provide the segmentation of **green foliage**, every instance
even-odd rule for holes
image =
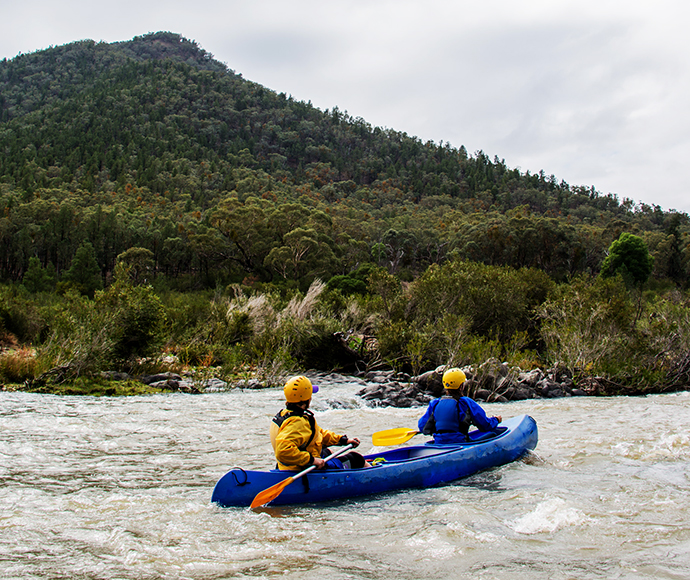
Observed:
[[[551,363],[564,365],[578,376],[587,376],[593,374],[616,375],[624,369],[636,350],[637,331],[634,325],[635,309],[622,278],[593,278],[581,277],[571,283],[560,285],[554,295],[545,302],[539,310],[542,321],[542,334]]]
[[[50,263],[48,268],[43,268],[38,258],[33,257],[29,259],[29,266],[24,275],[22,282],[27,291],[31,293],[46,292],[51,291],[55,285],[55,270]]]
[[[70,380],[80,376],[93,375],[100,371],[115,368],[126,369],[133,357],[142,357],[154,352],[161,340],[164,315],[162,304],[150,287],[116,284],[105,291],[97,292],[95,300],[70,292],[50,310],[48,323],[50,331],[46,340],[39,348],[38,359],[42,368],[63,367],[59,381]]]
[[[0,334],[9,333],[15,337],[20,343],[29,344],[40,341],[46,331],[46,321],[42,310],[50,305],[51,300],[45,297],[40,301],[18,291],[16,287],[0,286]]]
[[[493,267],[465,261],[453,261],[439,267],[433,266],[411,286],[408,320],[418,324],[422,322],[436,324],[450,315],[468,320],[470,333],[505,342],[517,331],[534,328],[533,314],[536,307],[543,302],[552,286],[551,280],[542,272],[532,269],[516,270],[504,267]]]
[[[359,279],[349,275],[335,275],[327,283],[328,290],[339,290],[343,295],[360,294],[365,294],[367,291],[367,285],[365,281]]]
[[[95,302],[80,294],[73,291],[65,294],[59,302],[50,310],[49,333],[46,340],[39,346],[37,358],[43,369],[64,367],[65,371],[61,377],[61,381],[73,379],[79,376],[93,374],[106,369],[114,362],[114,343],[110,335],[110,321],[104,309],[96,308]]]
[[[669,234],[668,268],[661,272],[681,284],[685,279],[681,257],[687,253],[688,216],[604,195],[591,188],[571,186],[551,176],[510,169],[503,160],[421,140],[393,130],[376,128],[337,109],[323,111],[243,79],[190,41],[170,33],[156,33],[113,44],[82,41],[0,62],[0,149],[0,279],[22,281],[34,256],[63,276],[60,288],[71,286],[93,296],[95,277],[82,281],[73,261],[84,240],[92,244],[103,281],[113,276],[117,257],[135,247],[150,250],[154,275],[164,274],[171,288],[208,289],[249,280],[262,285],[280,279],[304,290],[315,279],[351,274],[360,263],[372,261],[409,283],[433,263],[443,263],[450,254],[489,265],[539,268],[559,282],[580,272],[597,273],[609,243],[624,229]],[[34,288],[35,266],[27,281]],[[148,271],[142,283],[152,280]]]
[[[150,284],[152,280],[155,267],[154,254],[146,248],[132,247],[117,256],[115,277],[116,281],[127,281],[134,285]]]
[[[382,356],[389,361],[396,360],[398,365],[409,365],[413,372],[443,364],[469,364],[472,356],[482,352],[491,356],[505,356],[519,332],[524,336],[522,347],[538,338],[534,311],[546,298],[554,283],[542,272],[530,269],[514,270],[510,268],[489,266],[465,261],[453,261],[440,266],[432,266],[419,278],[412,282],[405,293],[395,295],[394,307],[386,309],[390,317],[382,318],[376,329]],[[391,276],[379,271],[378,278],[394,288]]]
[[[68,287],[73,288],[83,294],[93,297],[95,292],[103,287],[103,283],[100,268],[96,259],[95,251],[91,243],[86,242],[77,249],[69,269],[63,276],[63,290]]]
[[[611,244],[608,255],[602,264],[601,273],[602,277],[610,277],[619,274],[633,285],[642,286],[647,280],[653,269],[653,260],[644,241],[638,236],[625,232]]]
[[[162,334],[165,321],[165,313],[163,305],[151,286],[136,286],[126,283],[118,282],[105,291],[98,293],[95,300],[95,307],[105,319],[108,339],[112,342],[112,354],[115,360],[128,360],[134,357],[143,357],[155,352],[162,341]]]
[[[8,345],[16,344],[14,332],[27,327],[17,337],[33,337],[34,348],[12,349],[0,359],[0,380],[6,383],[29,381],[33,388],[50,392],[83,377],[85,390],[99,371],[117,369],[138,373],[157,372],[163,368],[161,353],[177,355],[176,370],[192,365],[205,373],[232,379],[255,377],[274,385],[287,373],[304,368],[330,369],[353,363],[342,344],[373,365],[385,362],[400,370],[417,373],[440,364],[476,365],[488,360],[504,361],[527,370],[540,363],[568,368],[578,382],[597,376],[606,381],[606,393],[632,393],[681,388],[690,378],[690,301],[679,291],[663,295],[649,291],[634,301],[621,278],[581,277],[553,288],[543,300],[549,284],[533,273],[461,262],[435,268],[403,290],[396,287],[390,316],[384,309],[380,295],[343,297],[338,291],[329,291],[317,280],[307,292],[284,297],[277,293],[244,293],[237,286],[230,297],[222,292],[189,294],[169,293],[159,298],[150,286],[136,286],[120,281],[91,299],[77,293],[34,296],[13,288],[0,287],[1,336]],[[536,305],[537,321],[528,316],[521,320],[524,327],[508,335],[508,331],[518,325],[513,316],[506,316],[505,326],[488,326],[496,332],[482,335],[472,315],[489,316],[502,286],[491,280],[526,286],[519,300]],[[487,304],[479,303],[473,284],[483,287]],[[498,307],[528,312],[523,307],[503,301]],[[382,281],[392,282],[395,278],[383,271],[376,271]]]
[[[338,290],[341,294],[346,296],[355,294],[360,295],[365,295],[368,291],[368,282],[372,273],[377,269],[372,263],[364,263],[358,267],[355,271],[349,274],[332,276],[327,283],[328,290]]]
[[[370,270],[368,278],[368,291],[380,300],[384,311],[388,318],[392,318],[393,312],[392,312],[396,299],[400,296],[401,288],[400,281],[395,277],[382,268]]]
[[[532,361],[538,356],[637,382],[643,375],[629,361],[645,361],[654,382],[668,372],[681,381],[680,347],[662,340],[663,319],[682,324],[686,304],[659,297],[665,285],[684,288],[690,275],[689,217],[573,185],[544,174],[521,173],[496,157],[423,141],[398,131],[375,127],[336,108],[326,112],[243,79],[190,41],[171,33],[156,33],[113,44],[84,41],[0,61],[0,279],[18,285],[0,289],[0,332],[40,347],[35,370],[67,364],[72,378],[156,353],[163,346],[187,363],[258,369],[268,378],[297,365],[328,366],[335,332],[378,336],[381,357],[415,372],[440,362],[469,363],[484,357]],[[617,275],[640,289],[652,271],[654,296],[639,294],[634,308]],[[669,356],[653,359],[655,348]],[[328,293],[315,280],[328,280]],[[553,280],[562,284],[552,296]]]

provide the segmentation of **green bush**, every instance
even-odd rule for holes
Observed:
[[[433,265],[402,293],[395,278],[380,270],[370,280],[370,289],[373,295],[372,305],[383,311],[375,331],[378,338],[382,357],[413,373],[442,364],[470,364],[483,355],[520,358],[514,348],[516,336],[521,336],[520,349],[537,344],[539,336],[535,308],[543,302],[554,285],[545,273],[532,269],[514,269],[455,260],[442,266]],[[535,356],[533,351],[526,358],[533,360]]]
[[[165,340],[167,344],[174,346],[193,340],[200,328],[205,328],[211,315],[211,307],[214,300],[214,295],[212,291],[192,292],[163,291],[158,294],[165,311]]]
[[[60,287],[63,292],[70,288],[75,289],[83,294],[93,297],[95,292],[103,287],[103,282],[99,265],[96,258],[96,254],[92,244],[88,242],[84,242],[77,250],[72,261],[70,268],[63,274]]]
[[[37,257],[31,257],[29,260],[29,265],[27,270],[24,275],[22,283],[26,290],[31,293],[48,292],[54,289],[56,281],[55,269],[52,263],[49,263],[47,268],[44,269]]]
[[[47,340],[38,348],[38,358],[43,368],[66,367],[60,380],[68,380],[84,374],[95,373],[108,367],[113,361],[114,344],[110,331],[110,320],[106,309],[97,308],[95,302],[76,292],[67,292],[54,306],[51,311],[50,330]]]
[[[0,290],[0,332],[12,333],[21,344],[34,344],[41,341],[48,330],[47,312],[54,300],[54,296],[43,294],[38,299],[28,294],[20,287],[2,286]]]
[[[367,285],[365,281],[348,275],[336,275],[329,280],[326,287],[330,290],[339,290],[343,295],[360,294],[366,293],[367,289]]]
[[[641,286],[646,282],[653,270],[653,259],[649,254],[647,246],[642,238],[627,232],[623,232],[618,239],[611,244],[608,255],[603,262],[601,270],[602,277],[610,277],[620,274],[627,283],[632,286]]]
[[[473,334],[506,342],[517,332],[535,328],[534,309],[543,302],[553,286],[553,281],[544,273],[534,269],[523,269],[517,270],[507,267],[490,266],[464,261],[454,261],[441,266],[431,266],[418,280],[411,284],[407,319],[416,325],[436,324],[446,316],[452,315],[469,321],[468,331]]]
[[[602,278],[580,277],[568,284],[560,285],[552,297],[542,305],[539,312],[542,320],[541,332],[546,346],[548,360],[553,364],[562,363],[576,375],[585,376],[593,374],[616,376],[631,372],[631,359],[634,355],[639,338],[635,325],[635,308],[622,278],[618,276],[614,278]]]
[[[113,357],[118,360],[127,360],[134,357],[144,357],[156,352],[156,348],[162,345],[165,319],[165,310],[160,299],[154,292],[152,286],[134,286],[128,283],[118,282],[106,290],[96,295],[95,305],[101,316],[105,316],[105,327],[112,344]]]

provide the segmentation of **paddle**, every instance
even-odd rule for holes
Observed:
[[[299,478],[303,476],[316,468],[316,465],[313,465],[293,476],[289,477],[282,481],[258,493],[250,505],[251,509],[262,506],[272,501],[282,493],[283,489]],[[342,454],[351,449],[354,445],[350,444],[333,453],[324,459],[326,462]]]
[[[387,430],[373,433],[372,440],[374,446],[390,446],[404,443],[420,432],[416,430],[407,428],[395,428]]]

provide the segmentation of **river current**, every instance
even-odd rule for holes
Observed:
[[[193,395],[177,394],[124,398],[62,397],[22,393],[0,393],[0,579],[204,579],[239,578],[416,580],[421,579],[690,579],[690,393],[628,398],[568,398],[483,405],[489,414],[509,416],[527,413],[536,419],[540,435],[537,449],[523,460],[442,487],[393,493],[337,502],[265,509],[221,508],[209,502],[215,482],[233,466],[264,470],[274,465],[267,433],[270,420],[282,404],[282,389],[268,389]],[[358,399],[359,382],[334,378],[323,380],[313,406],[322,427],[362,438],[361,451],[371,451],[371,433],[395,427],[414,427],[423,409],[369,408]]]

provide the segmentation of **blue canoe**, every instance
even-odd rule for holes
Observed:
[[[504,420],[496,434],[475,432],[470,433],[473,441],[457,445],[438,445],[430,444],[402,447],[365,456],[370,460],[384,458],[375,467],[349,470],[315,470],[303,476],[287,486],[270,505],[319,502],[374,494],[404,489],[429,487],[451,482],[483,470],[510,463],[536,447],[538,439],[538,432],[535,420],[526,414]],[[250,471],[234,467],[218,481],[213,492],[212,501],[222,506],[249,506],[258,493],[284,480],[295,473],[277,470],[263,471]]]

